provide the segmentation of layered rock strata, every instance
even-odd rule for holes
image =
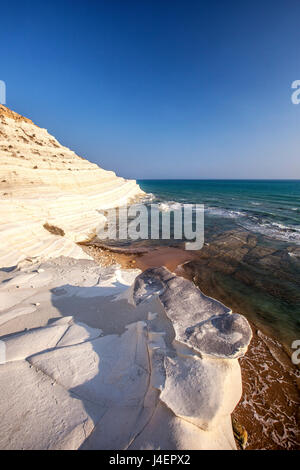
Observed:
[[[114,172],[105,170],[81,157],[62,145],[44,129],[34,125],[31,121],[1,105],[0,112],[0,266],[13,266],[26,257],[40,256],[45,259],[62,255],[78,258],[89,258],[75,243],[91,239],[96,233],[97,227],[106,220],[100,210],[118,206],[143,193],[135,181],[117,177]]]

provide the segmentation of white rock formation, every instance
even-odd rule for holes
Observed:
[[[76,243],[94,237],[97,227],[106,220],[99,210],[124,204],[130,199],[143,194],[135,181],[127,181],[88,162],[61,145],[43,129],[0,105],[0,267],[0,342],[0,449],[236,449],[230,416],[241,396],[242,384],[238,358],[244,354],[251,339],[251,330],[246,320],[215,300],[205,296],[191,283],[162,268],[148,270],[141,274],[138,270],[122,270],[117,267],[101,268],[84,253]]]
[[[239,323],[233,322],[230,329],[204,332],[204,336],[221,334],[225,343],[232,346],[220,357],[212,340],[212,352],[203,355],[183,334],[182,324],[180,338],[175,318],[182,306],[177,297],[183,284],[189,294],[185,298],[185,307],[181,314],[187,330],[202,318],[231,315],[230,311],[216,301],[206,297],[192,284],[162,268],[147,271],[141,275],[137,270],[123,271],[116,267],[101,268],[91,260],[76,260],[62,257],[39,264],[22,263],[22,267],[9,272],[1,271],[0,295],[6,302],[0,304],[0,338],[6,354],[6,362],[0,365],[0,449],[235,449],[230,415],[241,396],[241,373],[234,344],[238,336],[239,356],[243,354],[252,336],[245,322],[242,334],[235,335],[235,326],[239,332]],[[204,302],[198,304],[198,318],[195,317],[194,302],[198,292]],[[177,285],[171,302],[171,281]]]
[[[124,204],[130,199],[144,194],[134,180],[126,180],[116,176],[114,172],[104,170],[77,155],[72,151],[62,145],[44,129],[40,128],[27,119],[0,104],[0,266],[11,266],[28,257],[40,256],[45,259],[62,255],[78,258],[89,258],[74,242],[86,241],[94,236],[97,228],[105,219],[99,210]],[[60,228],[64,236],[53,234],[44,228],[45,224]]]
[[[238,314],[233,314],[230,309],[220,302],[206,296],[191,282],[175,275],[164,268],[152,268],[145,271],[136,279],[131,296],[131,300],[135,305],[156,294],[165,308],[166,313],[174,328],[177,342],[184,346],[192,348],[203,356],[230,359],[243,356],[247,349],[252,336],[252,331],[245,317]],[[183,313],[188,306],[188,314],[183,315]]]

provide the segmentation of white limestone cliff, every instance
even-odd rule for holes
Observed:
[[[105,219],[99,210],[118,206],[143,193],[135,181],[117,177],[114,172],[105,170],[81,157],[62,145],[44,129],[33,124],[30,120],[19,115],[0,105],[0,266],[15,265],[24,258],[38,256],[45,259],[61,255],[70,256],[77,258],[90,258],[74,243],[85,241],[93,237],[97,228]],[[45,229],[45,224],[52,232]]]

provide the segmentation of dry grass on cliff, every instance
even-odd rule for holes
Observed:
[[[55,235],[64,236],[65,234],[64,230],[56,226],[45,223],[43,226],[46,230]]]

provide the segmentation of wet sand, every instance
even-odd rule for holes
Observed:
[[[81,245],[82,249],[96,260],[100,265],[105,266],[116,263],[120,264],[124,268],[130,268],[134,267],[142,270],[143,271],[151,267],[165,266],[172,272],[176,271],[179,266],[186,262],[194,259],[194,256],[191,251],[187,251],[181,248],[169,247],[161,247],[141,252],[127,252],[121,250],[116,252],[111,250],[111,249],[94,246]],[[181,275],[185,274],[182,270]]]

